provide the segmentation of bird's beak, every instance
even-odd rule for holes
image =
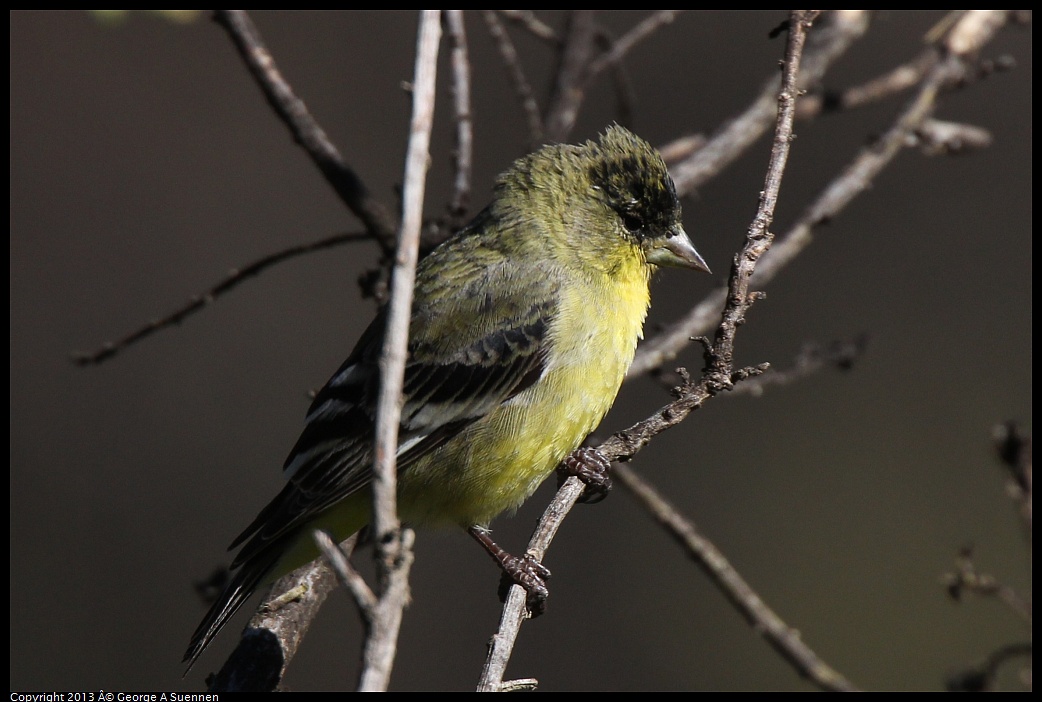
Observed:
[[[651,243],[646,254],[647,262],[660,266],[684,267],[711,273],[711,270],[697,251],[685,231],[679,225],[668,237],[656,239]]]

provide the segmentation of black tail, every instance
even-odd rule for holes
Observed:
[[[185,673],[186,675],[205,649],[276,565],[282,554],[283,542],[277,541],[241,565],[229,584],[214,603],[193,634],[191,643],[182,660],[189,663]]]

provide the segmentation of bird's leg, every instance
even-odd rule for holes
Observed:
[[[584,483],[586,488],[579,501],[592,504],[602,501],[612,488],[612,482],[609,474],[611,462],[598,449],[590,447],[582,447],[575,450],[564,459],[557,469],[560,486],[568,476],[574,476]]]
[[[526,553],[523,557],[514,556],[508,553],[492,540],[487,530],[478,526],[470,526],[467,531],[486,551],[497,563],[503,572],[504,578],[500,593],[501,599],[505,600],[507,590],[510,585],[517,584],[524,588],[528,595],[527,600],[528,606],[533,615],[540,615],[545,609],[545,603],[549,593],[545,582],[550,578],[550,571],[531,555]]]

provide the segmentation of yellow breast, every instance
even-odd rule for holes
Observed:
[[[573,449],[601,422],[613,403],[626,372],[632,362],[649,303],[647,267],[638,259],[630,269],[592,276],[565,289],[550,329],[545,371],[539,381],[463,431],[439,449],[413,465],[400,476],[400,512],[405,519],[421,523],[454,523],[466,526],[483,525],[502,512],[516,509]]]

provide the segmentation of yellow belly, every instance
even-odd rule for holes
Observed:
[[[599,424],[612,405],[634,355],[648,305],[647,269],[640,265],[629,277],[613,275],[612,288],[606,291],[603,284],[585,288],[564,298],[550,331],[550,354],[541,380],[460,433],[447,444],[409,467],[400,477],[400,514],[407,520],[423,524],[453,523],[465,526],[486,524],[500,513],[517,509],[555,469]]]

